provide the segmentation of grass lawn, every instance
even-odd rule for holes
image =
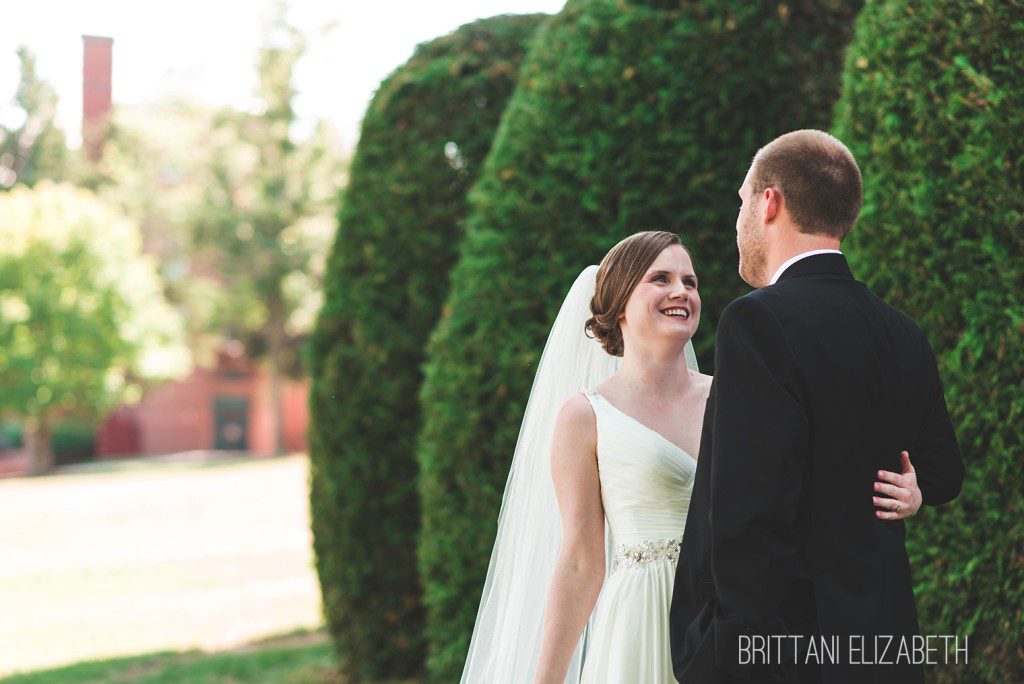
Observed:
[[[196,650],[180,652],[169,651],[83,662],[70,666],[6,678],[4,684],[166,684],[176,683],[221,684],[247,682],[273,684],[341,684],[330,642],[324,632],[300,632],[291,635],[254,642],[241,648],[211,654]]]
[[[329,641],[324,631],[302,631],[293,634],[252,643],[240,648],[218,653],[206,653],[195,650],[183,652],[162,652],[145,655],[85,662],[54,669],[13,676],[2,680],[6,684],[213,684],[241,683],[292,684],[341,684],[343,680],[338,673]]]
[[[153,653],[136,660],[142,678],[115,679],[102,674],[96,681],[183,681],[174,672],[210,672],[212,679],[188,681],[255,681],[237,673],[252,667],[265,673],[293,667],[315,671],[331,662],[327,643],[306,644],[301,648],[272,648],[261,654],[230,651],[263,638],[322,627],[320,596],[312,556],[308,498],[308,459],[302,454],[270,459],[228,458],[210,462],[168,463],[135,460],[96,464],[43,477],[0,479],[0,676],[35,671],[48,671],[29,681],[93,681],[77,674],[110,667],[109,659]],[[325,681],[317,676],[259,681]],[[120,661],[116,668],[127,672],[136,666]],[[67,672],[53,668],[78,663]]]

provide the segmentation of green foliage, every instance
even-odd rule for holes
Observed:
[[[366,113],[340,217],[340,228],[328,261],[323,308],[311,344],[311,499],[316,557],[328,623],[348,669],[361,680],[411,676],[423,669],[423,619],[415,553],[420,511],[416,488],[415,439],[420,426],[418,395],[426,339],[439,315],[466,210],[465,193],[479,173],[507,99],[513,89],[524,50],[542,15],[497,17],[469,24],[449,35],[419,46],[411,60],[383,81]]]
[[[77,419],[79,420],[65,420],[55,426],[51,441],[51,445],[57,466],[91,460],[95,457],[95,431],[92,421]]]
[[[13,422],[4,422],[0,424],[0,449],[10,448],[11,449],[23,446],[23,437],[21,423]]]
[[[860,2],[744,2],[704,1],[680,3],[591,0],[574,2],[542,28],[530,52],[480,180],[469,198],[472,208],[444,317],[432,336],[422,396],[425,423],[419,451],[424,519],[420,551],[428,611],[429,671],[438,682],[459,679],[495,533],[499,505],[533,373],[558,304],[583,266],[596,262],[617,240],[643,229],[676,230],[691,249],[702,283],[703,321],[695,342],[704,370],[711,371],[714,327],[725,303],[745,290],[736,272],[735,224],[738,188],[756,149],[781,133],[803,127],[825,127],[838,89],[841,53]]]
[[[0,376],[3,380],[0,405],[23,416],[37,416],[53,408],[70,415],[99,418],[111,405],[140,398],[143,381],[176,378],[189,369],[189,354],[182,344],[182,321],[164,300],[152,258],[143,254],[137,229],[129,220],[97,201],[90,192],[44,181],[32,189],[18,187],[0,197]]]
[[[1024,295],[1024,91],[1024,2],[980,2],[973,0],[892,0],[866,3],[847,60],[842,101],[837,108],[836,132],[858,157],[865,181],[865,204],[861,220],[848,240],[855,273],[880,295],[915,318],[925,330],[937,354],[967,471],[963,493],[952,505],[927,512],[909,526],[908,545],[915,571],[920,616],[924,633],[969,635],[970,663],[936,670],[943,682],[1024,681],[1024,620],[1024,477],[1019,463],[1024,440]]]
[[[95,457],[95,433],[93,422],[88,420],[75,419],[62,421],[53,428],[50,443],[56,465],[60,465],[90,460]],[[0,424],[0,448],[17,448],[23,446],[23,429],[18,422]]]
[[[97,419],[118,402],[139,400],[145,382],[180,377],[190,370],[191,358],[183,343],[183,320],[166,303],[152,257],[141,253],[141,239],[135,225],[85,191],[44,181],[31,189],[20,185],[0,196],[0,406],[26,418],[27,433],[43,428],[42,437],[49,441],[45,429],[55,417],[76,416]]]
[[[64,180],[69,174],[70,158],[63,133],[54,123],[58,98],[51,85],[36,74],[36,56],[26,46],[20,46],[17,50],[20,67],[20,81],[12,104],[24,114],[20,125],[9,129],[0,125],[0,189],[5,189],[19,182],[31,186],[43,179]]]

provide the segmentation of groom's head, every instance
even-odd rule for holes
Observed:
[[[771,274],[767,273],[769,253],[783,251],[783,245],[834,246],[848,234],[857,220],[862,200],[862,184],[860,171],[853,156],[843,143],[827,133],[816,130],[798,130],[778,137],[757,152],[739,191],[742,202],[737,221],[737,239],[740,255],[740,276],[754,288],[766,285]]]

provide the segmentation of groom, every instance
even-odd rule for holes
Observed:
[[[874,483],[881,469],[899,472],[900,451],[910,451],[924,504],[939,505],[955,499],[962,485],[963,467],[931,347],[915,322],[875,296],[852,275],[839,244],[856,222],[862,199],[861,175],[853,156],[840,141],[821,131],[803,130],[781,136],[758,151],[739,192],[742,202],[737,221],[740,277],[757,289],[731,303],[721,315],[716,341],[716,373],[707,405],[694,488],[679,559],[670,617],[673,671],[680,684],[709,684],[731,682],[922,682],[922,670],[896,651],[919,631],[902,521],[875,516]]]

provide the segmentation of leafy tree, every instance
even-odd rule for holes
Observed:
[[[426,338],[438,318],[462,231],[466,192],[479,175],[528,43],[543,15],[499,17],[478,21],[418,47],[412,58],[383,81],[367,111],[339,218],[340,227],[329,258],[324,300],[310,348],[311,390],[311,505],[317,563],[327,620],[346,668],[362,680],[413,676],[421,671],[424,652],[422,594],[415,563],[420,511],[416,488],[415,439],[420,426],[418,395]]]
[[[195,245],[192,238],[195,221],[207,211],[203,203],[212,163],[206,144],[216,111],[184,99],[176,99],[140,107],[120,106],[114,110],[101,160],[85,167],[86,174],[80,179],[94,189],[103,202],[118,208],[138,223],[145,251],[157,257],[168,300],[181,312],[187,322],[188,343],[199,363],[204,364],[212,360],[230,326],[231,308],[225,301],[225,283],[216,266],[216,250]]]
[[[220,283],[211,314],[212,324],[234,336],[248,340],[247,351],[253,357],[266,357],[270,368],[276,451],[282,450],[281,396],[283,375],[299,373],[298,342],[311,327],[319,300],[319,280],[323,270],[323,258],[334,224],[332,215],[335,189],[341,181],[342,168],[335,138],[328,124],[321,123],[307,141],[297,143],[291,135],[294,121],[292,73],[308,45],[307,37],[285,22],[282,8],[269,26],[258,62],[259,80],[254,111],[243,112],[229,109],[218,112],[200,144],[210,159],[192,219],[195,258],[206,265],[205,272]]]
[[[959,0],[871,0],[860,15],[847,59],[835,130],[857,156],[866,182],[862,217],[847,242],[854,272],[880,295],[918,320],[937,353],[947,398],[967,466],[962,495],[950,506],[926,510],[907,527],[923,633],[968,636],[970,661],[938,669],[936,679],[945,682],[1024,682],[1024,621],[1024,479],[1019,461],[1024,448],[1024,262],[1024,90],[1024,3]]]
[[[102,204],[88,191],[42,181],[32,189],[22,186],[0,195],[0,407],[24,418],[26,442],[31,452],[31,473],[46,473],[53,465],[50,437],[55,421],[68,416],[98,419],[117,403],[138,401],[146,383],[184,376],[190,370],[191,357],[182,343],[184,321],[165,301],[152,257],[142,254],[138,229],[117,212]]]
[[[0,189],[8,188],[19,182],[30,186],[45,178],[60,180],[66,178],[69,172],[70,158],[63,133],[54,123],[58,98],[51,85],[39,77],[36,71],[36,57],[26,46],[21,46],[17,50],[20,67],[20,80],[13,102],[14,107],[21,115],[21,124],[10,128],[0,125]]]
[[[419,451],[423,525],[419,555],[428,612],[429,670],[437,681],[455,681],[461,672],[494,538],[501,498],[530,385],[550,324],[567,289],[584,266],[596,262],[619,239],[643,229],[673,229],[692,250],[702,284],[703,322],[695,344],[704,369],[712,370],[713,333],[718,315],[728,301],[746,290],[736,273],[735,223],[738,187],[756,149],[783,132],[804,127],[827,127],[839,86],[841,54],[860,3],[825,0],[796,3],[707,0],[686,2],[599,0],[573,0],[537,33],[478,183],[470,194],[470,212],[444,315],[431,337],[422,395],[424,420]]]

